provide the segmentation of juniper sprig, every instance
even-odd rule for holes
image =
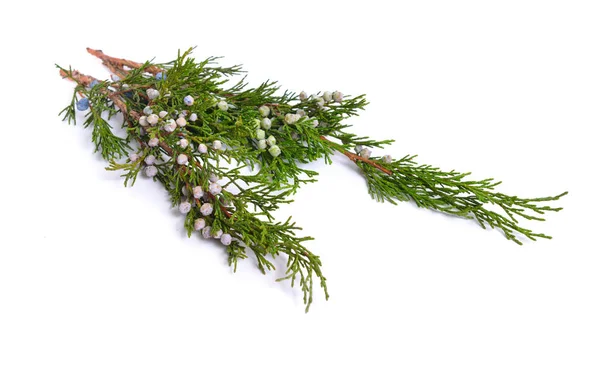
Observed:
[[[508,239],[521,244],[523,239],[551,238],[520,226],[519,219],[544,221],[543,213],[562,210],[547,204],[565,195],[526,199],[503,194],[494,190],[500,183],[491,179],[471,180],[467,175],[415,163],[413,155],[394,160],[389,156],[372,156],[371,149],[388,146],[394,140],[376,140],[351,134],[345,121],[367,105],[365,96],[345,96],[339,91],[313,94],[282,92],[276,82],[268,81],[250,88],[243,77],[228,87],[230,79],[243,73],[239,65],[228,67],[219,66],[215,57],[199,61],[190,56],[192,49],[179,54],[175,60],[164,63],[139,63],[109,56],[98,50],[87,49],[91,54],[97,56],[112,73],[111,80],[97,79],[74,70],[59,67],[61,76],[76,82],[73,99],[60,113],[69,122],[76,123],[76,109],[86,112],[83,126],[92,128],[92,140],[96,149],[109,163],[107,170],[122,171],[125,185],[133,185],[141,173],[161,183],[169,193],[172,205],[185,215],[184,225],[190,237],[196,230],[205,238],[215,238],[226,246],[230,264],[236,269],[238,261],[247,257],[247,250],[254,254],[259,268],[263,273],[275,269],[272,259],[281,254],[287,255],[286,279],[300,283],[307,312],[312,302],[314,283],[318,282],[328,299],[326,280],[322,272],[320,259],[304,246],[312,237],[299,237],[296,233],[300,228],[289,218],[283,222],[275,222],[274,213],[281,205],[292,201],[291,197],[301,185],[316,180],[317,172],[304,168],[303,164],[323,158],[330,165],[335,151],[344,154],[363,171],[372,198],[391,202],[412,200],[419,206],[460,217],[474,219],[484,228],[488,226],[501,230]],[[122,115],[126,138],[118,137],[110,124],[118,113]]]

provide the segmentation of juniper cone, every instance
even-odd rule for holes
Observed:
[[[463,218],[476,220],[483,228],[490,227],[500,229],[508,239],[522,245],[522,239],[552,238],[521,226],[518,219],[543,221],[545,212],[562,210],[547,204],[567,194],[536,198],[521,198],[494,191],[499,183],[492,179],[472,180],[465,174],[417,164],[412,154],[395,159],[389,155],[378,156],[374,151],[389,145],[394,140],[376,140],[351,133],[346,120],[368,105],[364,95],[348,96],[338,91],[309,94],[305,93],[281,92],[275,82],[269,81],[250,88],[242,77],[231,87],[223,86],[230,78],[243,73],[239,65],[228,67],[220,66],[215,57],[197,61],[190,56],[192,49],[179,53],[176,59],[167,63],[137,62],[108,56],[101,51],[88,48],[88,52],[99,58],[112,74],[110,79],[100,79],[58,66],[61,76],[76,82],[72,102],[60,112],[68,122],[76,123],[76,110],[85,111],[83,125],[92,129],[92,139],[96,149],[109,163],[107,170],[122,171],[125,185],[134,184],[140,173],[162,184],[169,193],[172,205],[184,215],[184,225],[190,237],[193,233],[222,243],[233,268],[252,250],[262,273],[275,269],[271,259],[283,254],[287,257],[286,279],[299,283],[303,293],[307,312],[313,299],[313,289],[317,281],[328,299],[326,280],[322,272],[320,259],[304,246],[312,237],[300,237],[295,233],[300,229],[290,218],[284,222],[276,222],[273,213],[282,204],[292,202],[292,196],[301,185],[316,181],[317,172],[304,168],[303,164],[320,159],[332,164],[331,156],[338,151],[356,164],[363,173],[371,196],[379,201],[414,201],[416,205]],[[122,115],[126,138],[115,135],[109,122],[117,113]]]

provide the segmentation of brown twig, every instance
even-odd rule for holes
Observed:
[[[127,71],[123,67],[127,66],[131,68],[140,68],[142,64],[130,60],[112,57],[105,54],[100,50],[94,50],[87,47],[87,51],[91,54],[103,60],[103,63],[116,74],[121,73],[126,75]],[[393,175],[393,172],[372,160],[342,149],[336,149],[339,151],[355,163],[360,161],[372,166],[389,175]],[[173,155],[173,150],[162,141],[160,145],[169,155]],[[153,66],[148,66],[145,70],[155,74],[161,70],[157,67]],[[229,219],[231,216],[225,208],[219,203],[220,207]],[[279,104],[268,104],[268,106],[277,108]],[[322,140],[330,142],[325,136],[321,136]],[[198,161],[193,161],[201,168]],[[272,111],[277,113],[279,111]],[[211,198],[215,199],[214,196]]]
[[[71,80],[77,83],[82,85],[87,86],[95,79],[92,77],[81,73],[76,70],[72,70],[70,76],[65,70],[61,69],[60,72],[61,77],[70,79]]]
[[[71,71],[70,77],[64,70],[60,70],[60,74],[63,78],[67,78],[85,86],[88,86],[95,78],[81,73],[76,70]],[[129,128],[133,129],[134,127],[131,121],[127,115],[127,108],[125,104],[118,96],[113,93],[107,93],[107,97],[117,106],[122,113],[124,120],[128,123]],[[145,142],[137,136],[136,139],[141,146],[145,146]],[[129,115],[134,118],[139,118],[135,112],[131,111]]]
[[[365,158],[361,156],[350,152],[345,150],[338,149],[338,150],[351,160],[356,163],[357,161],[361,161],[372,166],[389,175],[391,175],[394,173],[392,171],[382,166],[376,162],[367,158]],[[325,136],[321,136],[320,138],[325,141],[332,142],[325,137]]]
[[[88,47],[87,50],[89,53],[99,58],[105,62],[110,63],[114,65],[119,65],[122,67],[126,66],[130,68],[136,69],[142,67],[143,64],[129,60],[109,56],[104,54],[102,50],[95,50]],[[155,66],[147,66],[144,70],[153,74],[163,71],[159,67]]]
[[[120,78],[123,79],[127,74],[127,73],[123,68],[122,70],[119,66],[112,63],[108,61],[103,61],[102,64],[106,66],[111,72],[112,73],[116,75]]]
[[[107,93],[107,97],[117,106],[123,115],[129,127],[133,129],[134,126],[128,116],[130,116],[137,120],[141,116],[135,111],[128,111],[127,107],[123,101],[116,95],[111,93]],[[63,78],[67,78],[81,85],[88,86],[96,78],[83,74],[76,70],[71,71],[70,75],[61,69],[60,74]],[[208,195],[212,201],[218,204],[221,210],[228,219],[232,217],[232,214],[221,203],[215,196],[208,192]],[[176,159],[174,150],[163,141],[158,144],[168,155]],[[141,147],[147,145],[138,137],[136,138]],[[197,167],[202,168],[201,164],[197,160],[193,159],[192,160]],[[187,167],[181,166],[181,171],[187,171]]]

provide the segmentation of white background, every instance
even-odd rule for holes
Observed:
[[[600,242],[598,238],[598,134],[600,90],[600,12],[596,1],[518,1],[428,1],[162,2],[20,2],[3,10],[1,71],[2,141],[0,252],[0,366],[255,366],[346,365],[393,366],[600,366]],[[398,140],[387,152],[396,156],[418,152],[419,161],[504,180],[500,190],[523,196],[543,196],[571,191],[560,203],[565,211],[549,215],[547,222],[526,224],[555,238],[516,246],[495,230],[482,231],[476,224],[420,209],[409,202],[396,206],[371,201],[362,178],[342,156],[331,166],[313,164],[322,174],[318,183],[304,187],[278,217],[293,215],[306,234],[317,238],[309,247],[321,255],[332,298],[326,302],[318,290],[310,313],[304,314],[300,292],[273,280],[280,272],[263,277],[249,260],[234,275],[227,265],[223,246],[184,236],[181,216],[169,208],[167,197],[158,184],[142,179],[132,188],[124,188],[118,174],[105,171],[105,162],[91,152],[90,131],[65,124],[56,115],[68,103],[73,85],[59,78],[54,62],[105,78],[109,75],[84,47],[102,48],[108,54],[139,60],[172,60],[178,49],[197,45],[196,58],[223,55],[225,64],[243,63],[253,84],[269,78],[294,91],[340,90],[350,95],[366,93],[372,104],[352,122],[356,133]]]

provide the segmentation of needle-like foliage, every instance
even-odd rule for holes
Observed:
[[[172,204],[185,214],[184,224],[190,236],[197,230],[206,238],[218,238],[226,246],[230,264],[236,269],[238,260],[246,258],[251,250],[261,272],[274,270],[273,258],[283,254],[288,258],[285,278],[298,283],[303,292],[307,311],[312,301],[315,281],[328,294],[320,259],[305,247],[305,242],[313,238],[297,236],[299,228],[290,218],[283,222],[276,221],[273,213],[283,204],[291,202],[291,197],[302,184],[315,181],[317,172],[304,168],[304,164],[320,159],[330,163],[332,154],[340,152],[356,163],[364,173],[370,194],[379,201],[414,201],[417,205],[460,217],[475,219],[483,227],[489,226],[502,230],[507,238],[521,244],[523,239],[551,238],[520,226],[517,219],[542,220],[544,212],[561,210],[547,205],[567,193],[549,197],[526,199],[495,192],[498,183],[490,179],[470,180],[468,175],[416,164],[412,155],[395,160],[388,157],[371,157],[370,148],[383,148],[394,140],[376,140],[351,134],[345,121],[367,105],[364,95],[354,97],[325,92],[309,96],[286,91],[282,93],[275,82],[269,81],[250,88],[243,77],[233,84],[229,79],[242,73],[240,66],[221,67],[214,56],[199,62],[190,56],[191,48],[168,63],[140,63],[108,56],[101,51],[88,49],[90,53],[100,58],[113,74],[113,80],[100,80],[71,69],[60,68],[61,75],[77,83],[71,103],[60,113],[70,122],[75,122],[77,100],[86,97],[84,126],[92,128],[92,139],[96,149],[109,163],[108,170],[122,170],[125,185],[133,184],[142,172],[161,183],[169,193]],[[117,136],[110,124],[116,114],[121,114],[126,137]]]

